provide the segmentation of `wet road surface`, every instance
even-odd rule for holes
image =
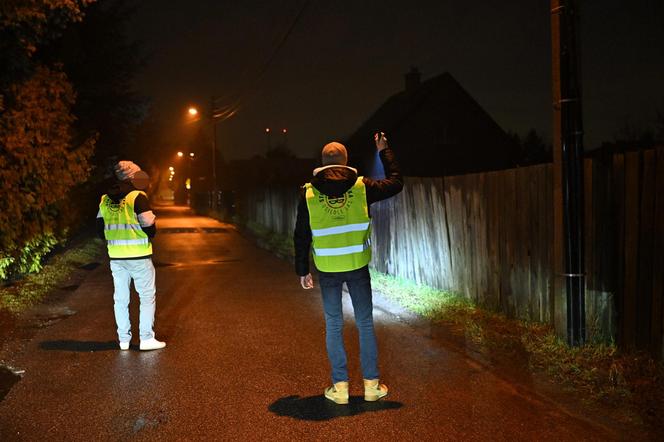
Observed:
[[[319,290],[302,291],[291,265],[257,248],[230,225],[191,215],[181,208],[164,208],[159,212],[154,261],[157,268],[157,338],[167,341],[167,349],[150,352],[138,352],[138,298],[132,294],[132,322],[134,338],[130,352],[118,351],[113,314],[112,281],[107,261],[92,269],[81,285],[54,307],[68,313],[42,327],[9,356],[11,365],[25,371],[0,404],[0,440],[174,440],[221,440],[238,441],[269,440],[432,440],[609,440],[622,438],[605,427],[591,422],[502,379],[472,360],[417,332],[388,313],[377,310],[375,318],[383,380],[390,386],[390,395],[380,403],[363,402],[357,340],[351,316],[347,317],[346,340],[351,378],[351,403],[344,407],[326,401],[321,394],[330,379],[324,347],[324,327]]]

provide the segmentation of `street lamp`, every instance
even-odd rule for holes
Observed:
[[[184,153],[180,151],[178,151],[177,154],[177,156],[181,158],[182,156],[183,158]]]
[[[212,181],[213,191],[217,192],[216,191],[217,187],[216,168],[216,161],[217,139],[216,127],[217,117],[215,114],[215,104],[216,98],[212,97],[211,101],[211,105],[209,111],[209,115],[205,112],[205,117],[209,119],[212,125],[213,129],[212,161]],[[196,107],[192,106],[188,108],[188,113],[190,117],[194,117],[198,117],[200,113]],[[195,155],[194,153],[190,153],[189,155],[193,161]],[[183,156],[182,155],[179,151],[177,156]]]

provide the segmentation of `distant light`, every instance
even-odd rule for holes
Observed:
[[[183,157],[184,154],[182,153],[184,152],[178,151],[177,154],[178,157]]]
[[[192,116],[196,116],[198,114],[198,110],[194,107],[190,107],[188,110],[188,113]]]
[[[282,131],[284,134],[287,133],[287,129],[284,128]]]
[[[189,152],[189,156],[193,158],[195,155],[192,151],[190,154]]]
[[[189,178],[187,178],[185,182],[185,186],[187,190],[191,189],[191,179]]]
[[[266,128],[265,131],[267,133],[271,132],[270,131],[270,128]]]
[[[170,166],[169,169],[169,171],[173,172],[174,171],[174,167],[172,166]]]

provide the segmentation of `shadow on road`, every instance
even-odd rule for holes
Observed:
[[[268,410],[280,416],[286,416],[302,420],[321,421],[342,417],[352,416],[364,413],[401,408],[403,404],[399,402],[389,401],[365,402],[361,396],[350,397],[350,401],[348,405],[341,405],[335,404],[325,398],[323,395],[306,397],[302,398],[298,396],[294,395],[279,399],[269,406]]]
[[[59,340],[58,340],[56,341],[44,341],[39,344],[40,349],[45,350],[84,352],[107,351],[114,350],[118,350],[118,343],[115,341],[102,342],[90,341]]]

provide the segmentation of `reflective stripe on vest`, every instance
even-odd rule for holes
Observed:
[[[354,270],[366,266],[371,259],[370,236],[370,219],[368,215],[368,205],[366,199],[366,190],[362,177],[358,177],[356,183],[342,196],[335,198],[330,197],[321,193],[308,182],[305,186],[306,192],[305,196],[309,215],[312,234],[313,256],[316,267],[320,270],[326,272],[338,272]]]
[[[129,230],[131,229],[136,230],[142,230],[140,224],[105,224],[105,230]]]
[[[148,238],[147,234],[142,230],[134,209],[134,205],[136,197],[141,194],[146,196],[145,192],[137,191],[132,191],[125,196],[119,203],[114,203],[108,195],[104,195],[101,200],[99,208],[105,224],[104,233],[107,243],[109,257],[116,259],[146,257],[152,255],[152,245]]]
[[[108,244],[111,245],[131,245],[148,244],[149,241],[147,237],[142,239],[118,240],[108,240]]]

